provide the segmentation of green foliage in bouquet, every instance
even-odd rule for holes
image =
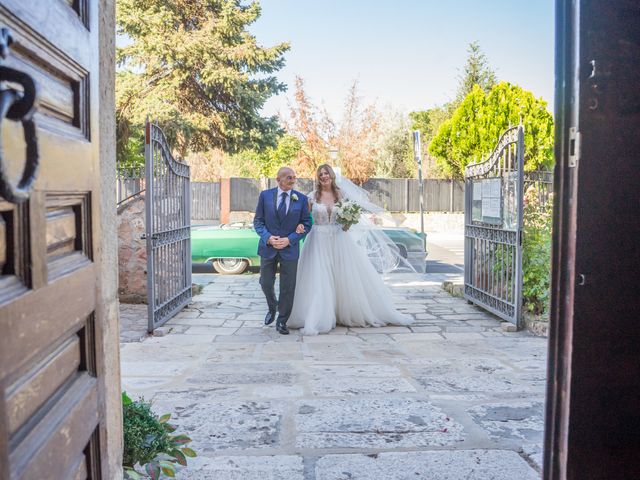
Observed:
[[[352,225],[358,224],[362,211],[362,207],[356,203],[348,200],[338,202],[335,206],[336,210],[336,219],[346,232]]]
[[[143,399],[134,401],[124,392],[122,393],[124,442],[123,463],[125,479],[138,480],[144,478],[159,479],[164,475],[171,478],[175,477],[175,464],[187,465],[187,457],[195,457],[197,452],[185,446],[192,440],[184,434],[172,435],[177,427],[167,422],[171,417],[170,413],[157,417],[151,409],[151,404]],[[136,466],[143,468],[144,472],[137,471]]]

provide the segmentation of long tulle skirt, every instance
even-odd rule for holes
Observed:
[[[348,233],[343,231],[339,225],[314,225],[306,239],[299,260],[293,309],[287,325],[293,328],[302,328],[303,335],[315,335],[319,333],[327,333],[338,325],[353,327],[378,327],[388,325],[407,325],[413,322],[412,317],[400,313],[394,307],[392,297],[379,274],[368,259],[365,251],[358,246]]]

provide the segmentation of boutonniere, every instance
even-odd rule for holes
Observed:
[[[290,196],[291,200],[296,201],[298,200],[298,197],[296,193],[292,193],[291,198]]]

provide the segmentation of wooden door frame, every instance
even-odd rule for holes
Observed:
[[[638,28],[628,27],[640,17],[640,8],[630,0],[612,0],[598,4],[596,0],[556,0],[555,167],[555,201],[553,235],[551,303],[543,476],[544,480],[631,479],[640,472],[640,415],[637,402],[640,397],[640,330],[637,325],[640,302],[631,272],[638,267],[639,222],[632,219],[637,216],[640,179],[639,169],[632,156],[640,151],[637,135],[640,112],[637,104],[629,111],[619,103],[620,95],[633,88],[630,78],[639,73]],[[610,54],[624,42],[636,45],[627,56]],[[612,134],[620,124],[627,126],[632,137]],[[591,61],[596,61],[599,77],[595,81]],[[571,135],[572,127],[580,133]]]
[[[577,89],[579,80],[575,75],[576,12],[569,1],[556,0],[555,55],[555,138],[554,153],[555,159],[554,186],[555,199],[553,225],[551,295],[548,360],[547,393],[545,423],[544,478],[550,480],[564,478],[561,474],[566,457],[567,422],[569,405],[566,400],[570,370],[571,337],[573,326],[573,297],[574,285],[573,264],[575,260],[575,204],[570,200],[575,194],[576,185],[575,170],[570,170],[567,165],[568,129],[577,123],[577,109],[571,92]]]
[[[100,448],[102,479],[115,479],[122,478],[122,461],[123,439],[120,368],[119,304],[117,299],[118,265],[117,218],[116,207],[117,201],[115,188],[100,188],[100,198],[94,200],[94,220],[100,223],[101,237],[95,241],[97,251],[95,261],[98,272],[99,283],[96,294],[96,347],[103,350],[98,357],[104,360],[97,365],[98,372],[104,380],[100,402],[105,407],[104,416],[100,424]],[[99,31],[99,83],[92,93],[100,107],[95,127],[99,132],[99,170],[96,174],[96,182],[106,186],[116,184],[115,80],[115,18],[116,0],[99,0],[95,24]]]

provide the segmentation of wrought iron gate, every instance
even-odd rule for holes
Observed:
[[[520,323],[522,304],[522,257],[524,134],[522,125],[510,128],[504,132],[490,157],[482,163],[468,165],[465,169],[465,280],[464,295],[466,299],[517,325]]]
[[[162,131],[157,124],[147,122],[145,130],[146,221],[147,279],[148,314],[148,328],[150,332],[167,321],[189,302],[192,297],[190,227],[190,177],[189,166],[173,159],[170,148]]]

